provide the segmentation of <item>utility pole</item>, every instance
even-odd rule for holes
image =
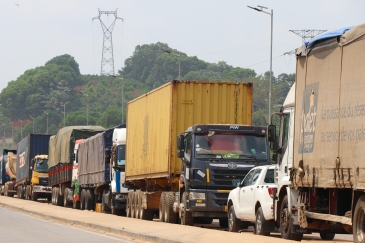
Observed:
[[[99,9],[99,17],[95,17],[91,20],[98,19],[99,19],[104,34],[103,37],[102,60],[101,61],[101,71],[100,75],[115,75],[114,68],[113,45],[112,40],[112,33],[115,23],[117,19],[121,19],[123,22],[123,18],[117,17],[117,9],[114,11],[102,11]],[[101,19],[101,15],[104,15],[102,14],[110,15],[114,15],[115,19],[114,20],[110,25],[108,28]]]

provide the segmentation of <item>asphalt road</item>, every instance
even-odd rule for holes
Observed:
[[[0,208],[0,228],[1,242],[12,242],[16,243],[23,242],[37,243],[42,242],[63,242],[73,243],[86,242],[90,243],[95,242],[106,242],[111,243],[116,242],[123,243],[136,242],[133,240],[129,240],[114,236],[110,236],[97,233],[56,223],[49,221],[36,218],[4,208]]]

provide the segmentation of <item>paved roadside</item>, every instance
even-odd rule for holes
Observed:
[[[0,196],[0,206],[28,214],[45,219],[55,221],[61,223],[73,225],[79,227],[85,227],[89,229],[129,237],[143,241],[164,243],[187,242],[211,243],[214,242],[242,242],[243,240],[247,242],[264,243],[288,242],[274,236],[267,237],[254,235],[252,232],[236,233],[207,229],[191,226],[186,226],[164,223],[153,221],[147,221],[88,211],[75,210],[75,209],[54,206],[50,204],[30,201],[22,200]],[[340,242],[341,240],[335,241]]]

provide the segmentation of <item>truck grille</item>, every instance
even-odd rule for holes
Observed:
[[[232,184],[232,180],[234,179],[238,179],[242,180],[246,175],[248,171],[244,170],[245,171],[239,170],[228,170],[230,169],[224,170],[221,169],[217,170],[213,169],[211,172],[211,180],[215,185],[222,186],[228,186],[232,188],[234,187]]]
[[[39,178],[39,184],[44,186],[48,186],[48,178]]]
[[[220,206],[224,207],[223,206],[227,205],[227,198],[228,200],[229,193],[214,193],[214,197],[213,202],[214,200],[215,205]]]

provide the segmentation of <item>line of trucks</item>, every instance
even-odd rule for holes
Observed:
[[[44,197],[49,198],[54,205],[104,212],[147,220],[157,217],[163,222],[179,223],[191,226],[194,222],[211,223],[213,219],[219,219],[220,225],[227,228],[227,200],[230,190],[234,188],[231,180],[236,179],[242,180],[250,169],[256,166],[269,164],[269,147],[266,138],[266,127],[251,126],[252,116],[252,83],[185,81],[172,81],[128,103],[127,112],[127,123],[108,130],[98,126],[71,126],[62,128],[55,136],[31,134],[19,143],[17,150],[12,152],[16,159],[16,176],[4,184],[5,195],[12,196],[15,192],[18,198],[33,199]],[[40,167],[45,168],[47,173],[42,174]],[[39,139],[45,143],[40,147]]]
[[[19,198],[38,198],[39,189],[52,197],[52,204],[84,209],[94,209],[146,220],[158,217],[163,222],[191,225],[195,222],[211,223],[213,219],[219,219],[220,226],[227,227],[227,200],[229,192],[234,188],[232,181],[242,180],[250,169],[256,166],[270,164],[270,152],[277,163],[274,179],[277,189],[273,196],[274,230],[281,233],[282,238],[300,241],[305,233],[319,232],[322,239],[331,240],[337,234],[352,234],[356,243],[365,241],[365,168],[362,156],[365,140],[364,118],[365,114],[365,103],[362,93],[365,88],[365,24],[325,33],[315,38],[296,50],[296,82],[290,90],[280,111],[272,114],[272,121],[279,120],[278,126],[271,124],[267,127],[251,126],[252,116],[252,83],[172,81],[129,102],[127,108],[127,124],[107,130],[93,126],[64,127],[54,136],[49,136],[48,151],[32,152],[32,138],[40,135],[31,134],[26,138],[28,142],[19,142],[17,151],[4,150],[1,161],[1,193],[10,196],[16,193]],[[44,189],[40,189],[42,178],[47,178],[41,171],[37,171],[45,162],[48,154],[48,183]]]

